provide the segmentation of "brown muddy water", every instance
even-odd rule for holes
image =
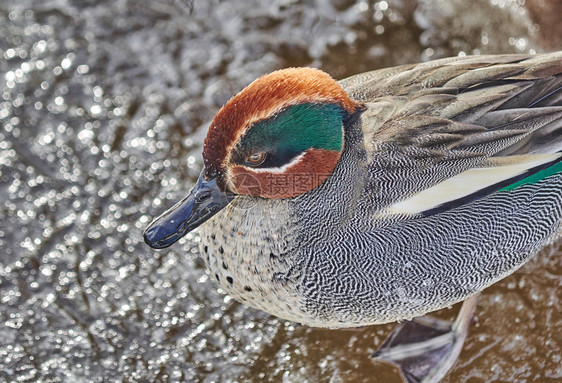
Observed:
[[[197,253],[197,234],[191,234],[169,250],[154,252],[142,242],[142,231],[150,219],[188,192],[201,167],[200,147],[211,117],[229,97],[263,73],[287,66],[316,66],[339,78],[376,68],[455,55],[547,51],[561,48],[561,1],[487,0],[290,1],[78,0],[2,0],[0,10],[0,382],[398,382],[394,370],[367,358],[393,328],[393,324],[341,331],[305,328],[241,306],[215,287]],[[547,248],[519,271],[485,291],[479,301],[475,321],[459,361],[446,382],[562,382],[561,292],[562,260],[559,243]],[[459,307],[437,312],[440,318],[453,318]]]

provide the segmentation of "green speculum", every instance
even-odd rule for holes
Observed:
[[[344,109],[338,104],[330,103],[304,103],[287,107],[270,118],[255,123],[242,138],[235,150],[234,160],[239,163],[243,163],[248,156],[258,152],[267,152],[267,160],[259,167],[277,167],[282,166],[301,153],[309,149],[321,149],[340,152],[343,147],[343,120],[345,113]]]

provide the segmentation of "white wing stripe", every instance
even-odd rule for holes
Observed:
[[[416,214],[436,207],[442,204],[467,196],[480,190],[513,177],[523,174],[527,170],[555,160],[561,157],[562,153],[555,153],[551,154],[539,154],[505,157],[510,162],[492,167],[472,168],[437,184],[407,199],[394,204],[387,208],[386,213],[393,214]]]

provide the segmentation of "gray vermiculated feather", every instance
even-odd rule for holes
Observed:
[[[445,70],[437,65],[433,66],[420,65],[423,69],[410,68],[411,76],[402,73],[397,81],[404,89],[417,88],[418,84],[411,81],[410,77],[421,81],[436,72],[446,73],[450,76],[457,75],[442,83],[451,83],[460,76],[471,78],[474,82],[469,86],[457,89],[457,95],[446,94],[446,106],[440,103],[433,103],[434,110],[429,107],[420,107],[418,100],[425,97],[414,94],[411,102],[405,102],[401,95],[395,103],[390,96],[368,102],[368,112],[372,110],[374,114],[365,114],[362,126],[367,154],[372,159],[369,165],[373,170],[369,182],[370,190],[395,190],[372,202],[380,208],[401,198],[405,198],[467,169],[487,163],[486,159],[503,151],[512,154],[525,154],[520,150],[508,150],[522,140],[535,143],[533,152],[542,153],[532,135],[541,135],[541,128],[548,128],[554,132],[552,122],[559,124],[562,111],[562,105],[556,104],[550,108],[532,109],[525,108],[537,98],[541,98],[545,93],[528,90],[545,85],[543,79],[539,78],[522,81],[519,77],[530,78],[531,73],[561,73],[562,54],[558,53],[546,61],[558,70],[550,70],[541,63],[541,71],[533,70],[533,66],[525,65],[526,61],[519,61],[516,65],[518,74],[511,70],[505,82],[498,83],[496,72],[483,66],[501,62],[502,69],[509,60],[521,60],[522,56],[500,56],[494,62],[494,57],[486,57],[481,61],[471,58],[469,64],[462,64],[462,60],[452,61],[452,65],[460,71]],[[438,139],[433,149],[427,145],[421,146],[414,141],[402,137],[414,137],[420,126],[425,126],[423,133],[427,143],[434,134],[452,134],[462,126],[467,126],[456,146],[440,147]],[[436,116],[443,119],[439,126],[432,125],[428,116]],[[396,87],[392,78],[388,78],[380,86]],[[503,109],[504,104],[518,98],[518,104],[512,104],[509,109]],[[560,136],[549,137],[550,141],[560,142]],[[470,76],[465,73],[467,67],[474,68]],[[558,74],[551,82],[559,82],[562,76]],[[381,109],[386,110],[381,119],[377,112]],[[477,62],[485,71],[475,66]],[[553,151],[545,148],[544,153]],[[447,133],[447,124],[451,127]],[[431,157],[431,164],[426,160]]]
[[[532,57],[524,55],[484,56],[446,59],[417,65],[409,65],[361,74],[340,81],[347,92],[367,107],[358,122],[346,128],[344,152],[333,173],[321,186],[296,198],[273,200],[241,196],[201,227],[201,248],[211,273],[234,298],[283,318],[319,327],[346,327],[380,323],[410,318],[463,300],[513,272],[559,234],[562,217],[562,174],[558,173],[509,191],[497,191],[428,217],[400,215],[384,218],[378,216],[384,208],[469,169],[499,164],[530,153],[551,153],[560,150],[562,118],[562,53]]]

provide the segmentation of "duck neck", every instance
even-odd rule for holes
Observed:
[[[357,205],[357,201],[364,187],[361,181],[365,179],[366,156],[360,124],[357,118],[351,118],[346,122],[344,147],[340,160],[330,176],[317,188],[309,192],[287,201],[293,218],[293,222],[296,222],[305,238],[324,237],[329,237],[341,229],[353,215]]]

